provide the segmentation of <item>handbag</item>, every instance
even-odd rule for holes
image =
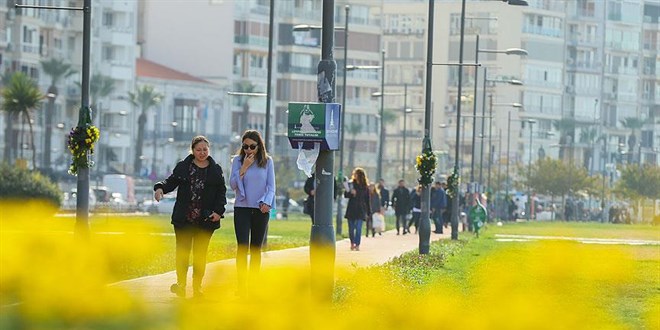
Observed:
[[[384,215],[379,212],[377,212],[373,214],[372,215],[373,224],[372,224],[374,231],[380,233],[385,231],[385,222]]]

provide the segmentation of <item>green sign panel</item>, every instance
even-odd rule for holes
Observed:
[[[330,150],[337,150],[339,143],[340,117],[341,105],[336,103],[289,103],[288,112],[288,137],[292,147],[298,148],[299,143],[303,143],[303,148],[308,149],[312,148],[314,143],[321,143],[321,149]]]

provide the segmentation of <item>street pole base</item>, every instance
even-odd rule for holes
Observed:
[[[334,276],[336,249],[334,231],[333,225],[313,225],[311,230],[310,245],[311,286],[311,294],[314,299],[320,302],[331,302],[334,289]]]

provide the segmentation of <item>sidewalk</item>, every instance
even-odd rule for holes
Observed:
[[[336,242],[336,270],[343,270],[358,267],[364,267],[382,264],[395,257],[418,248],[419,238],[418,234],[396,235],[396,230],[390,230],[374,237],[362,237],[360,251],[350,251],[350,239],[344,239]],[[132,295],[140,295],[144,301],[155,306],[169,305],[177,300],[169,290],[170,285],[176,282],[175,271],[123,281],[113,284],[124,288]],[[203,285],[204,291],[209,295],[217,291],[234,291],[236,279],[235,259],[226,259],[207,264],[206,274]],[[265,252],[262,258],[262,271],[283,266],[294,266],[309,271],[309,246]],[[445,228],[444,234],[431,233],[430,240],[450,239],[450,228]],[[191,277],[192,269],[190,269],[188,283],[192,283]],[[189,284],[188,297],[192,294]]]

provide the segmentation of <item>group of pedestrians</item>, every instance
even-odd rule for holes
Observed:
[[[222,169],[210,155],[210,142],[205,136],[195,136],[191,143],[191,154],[179,161],[170,176],[154,185],[154,198],[159,202],[164,195],[177,189],[177,195],[171,219],[175,234],[176,246],[175,264],[177,281],[170,288],[171,292],[180,297],[186,297],[187,276],[191,251],[193,261],[192,288],[194,297],[203,297],[201,286],[205,271],[208,246],[213,232],[221,226],[221,220],[224,216],[226,202],[226,187]],[[246,130],[242,136],[242,144],[231,162],[230,187],[236,194],[234,213],[234,224],[237,247],[236,263],[238,277],[237,296],[245,298],[248,293],[248,278],[253,278],[259,273],[261,262],[261,251],[268,225],[270,210],[275,204],[275,176],[273,160],[268,154],[263,139],[257,130]],[[250,255],[249,273],[247,259],[248,251]]]
[[[404,179],[399,180],[397,188],[393,192],[391,200],[391,205],[394,209],[396,218],[396,225],[397,235],[410,233],[411,226],[414,226],[416,234],[419,227],[421,215],[421,202],[422,186],[418,185],[413,189],[408,189]],[[442,234],[446,224],[444,219],[449,219],[449,207],[448,198],[446,192],[446,183],[442,182],[435,182],[431,188],[430,203],[430,216],[434,224],[434,233]]]

